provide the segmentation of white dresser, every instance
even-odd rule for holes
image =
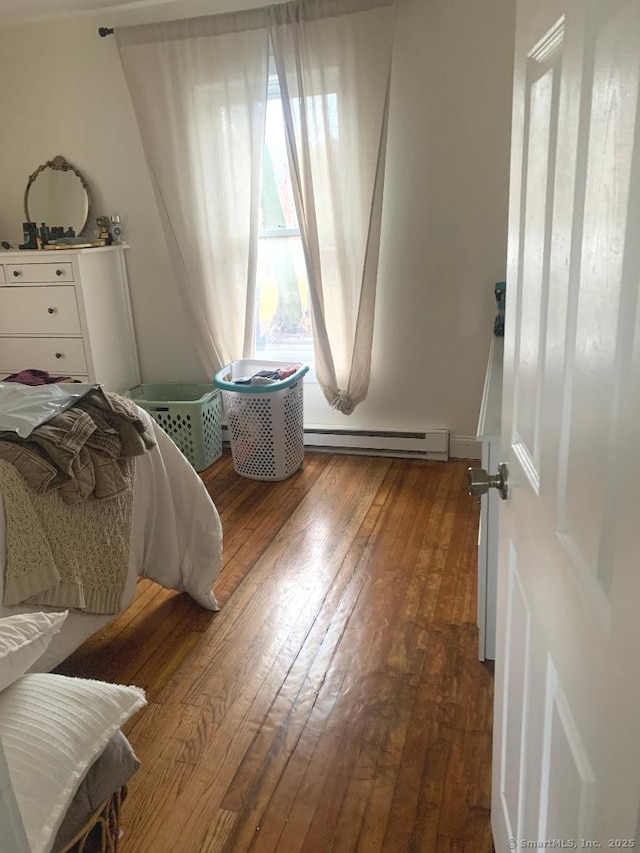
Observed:
[[[140,383],[140,375],[130,303],[124,253],[126,245],[99,248],[52,251],[0,251],[0,378],[24,369],[37,368],[58,375],[72,376],[84,381],[101,383],[109,390],[123,391]]]
[[[497,489],[489,489],[488,493],[480,497],[481,505],[478,546],[478,603],[479,659],[495,659],[496,629],[496,605],[497,583],[499,497]],[[502,384],[504,339],[492,336],[477,433],[482,449],[482,468],[491,473],[497,471],[500,461],[501,433]]]

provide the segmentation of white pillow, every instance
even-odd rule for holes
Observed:
[[[66,618],[68,611],[48,613],[42,612],[17,614],[0,619],[0,691],[4,690],[26,671],[44,652]]]
[[[94,761],[121,725],[146,703],[144,691],[139,688],[123,686],[47,673],[23,675],[0,695],[0,740],[4,749],[12,785],[31,848],[32,853],[44,853],[50,849],[59,827],[80,783]]]

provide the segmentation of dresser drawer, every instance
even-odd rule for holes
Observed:
[[[55,375],[86,374],[88,370],[82,338],[0,338],[0,372],[4,375],[24,369],[34,368],[45,370]]]
[[[0,334],[78,334],[82,331],[76,298],[75,289],[72,285],[50,286],[18,287],[0,287]]]
[[[41,263],[5,264],[6,284],[38,283],[49,282],[55,283],[73,281],[73,272],[71,263],[67,262],[53,263]]]
[[[6,283],[5,282],[5,277],[4,266],[0,264],[0,284]]]

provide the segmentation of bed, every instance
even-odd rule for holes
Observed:
[[[60,608],[19,605],[8,607],[0,605],[0,836],[12,845],[12,850],[39,853],[96,849],[109,852],[117,849],[120,805],[128,780],[140,764],[118,727],[145,704],[144,692],[136,688],[77,679],[48,673],[89,637],[117,617],[117,613],[98,615],[76,611],[59,613]],[[125,610],[134,599],[138,577],[151,579],[164,587],[187,593],[204,608],[215,612],[218,607],[212,587],[221,567],[222,531],[218,513],[200,478],[174,443],[143,409],[136,411],[156,440],[154,448],[136,458],[129,558],[125,585],[119,601],[119,613]],[[0,577],[4,591],[7,550],[7,529],[4,500],[0,491]],[[3,682],[2,677],[8,658],[11,675]],[[15,620],[31,620],[27,626],[14,627]],[[97,849],[90,846],[97,833],[100,840]],[[3,648],[1,632],[10,633]],[[12,632],[18,630],[20,639],[17,643]],[[9,659],[24,656],[14,665]]]
[[[212,586],[221,568],[222,532],[218,513],[200,478],[173,442],[145,411],[139,408],[139,414],[153,431],[158,445],[147,453],[136,458],[133,516],[129,568],[126,585],[120,600],[120,612],[124,611],[134,599],[137,578],[148,578],[167,588],[186,592],[204,608],[214,611],[218,609]],[[117,614],[97,615],[71,611],[62,629],[31,671],[48,671],[55,667],[90,636],[114,619]],[[5,513],[0,493],[0,578],[4,579],[6,548]],[[20,612],[34,612],[45,609],[41,606],[30,607],[22,605],[5,607],[0,602],[0,617]]]

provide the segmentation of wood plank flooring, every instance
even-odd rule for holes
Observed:
[[[214,589],[222,607],[218,614],[206,612],[188,598],[141,580],[133,607],[79,649],[59,670],[67,674],[140,685],[147,690],[148,706],[124,728],[142,763],[124,807],[122,853],[312,853],[364,851],[463,851],[487,853],[492,850],[489,821],[492,684],[490,669],[477,661],[476,571],[478,504],[465,493],[465,463],[306,454],[304,469],[282,483],[255,482],[236,476],[228,451],[202,477],[223,518],[225,565]]]

